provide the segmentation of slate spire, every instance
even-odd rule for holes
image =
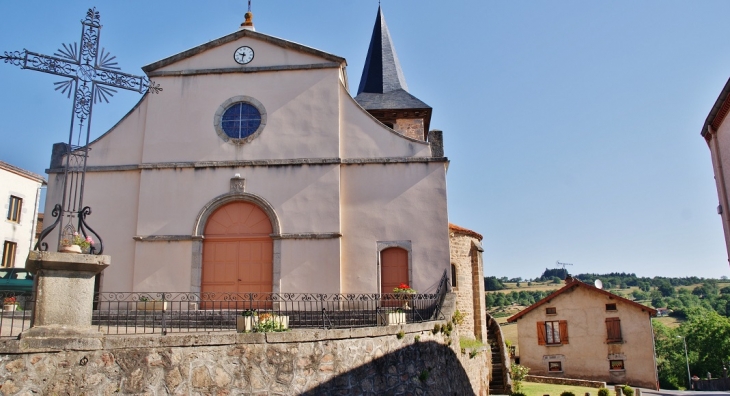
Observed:
[[[406,82],[387,26],[380,5],[379,7],[360,83],[358,90],[358,94],[363,92],[370,93],[385,93],[399,89],[408,90]]]

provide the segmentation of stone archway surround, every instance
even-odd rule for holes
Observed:
[[[242,192],[243,188],[237,189],[234,185],[236,182],[234,178],[231,182],[232,186],[230,193],[220,195],[209,202],[202,208],[197,217],[193,229],[192,237],[193,243],[192,249],[191,276],[191,292],[198,293],[201,291],[204,229],[208,219],[216,210],[229,203],[242,201],[252,203],[261,208],[268,217],[272,225],[273,253],[273,278],[272,293],[280,293],[281,269],[281,231],[279,219],[272,205],[263,198],[253,194]],[[240,179],[242,184],[244,179]]]

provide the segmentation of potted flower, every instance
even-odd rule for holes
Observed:
[[[278,315],[271,313],[260,313],[258,316],[258,322],[256,325],[254,330],[257,332],[279,332],[288,330],[289,317],[282,315]]]
[[[13,297],[5,297],[4,300],[3,311],[16,311],[17,309],[17,301],[15,296],[11,296]]]
[[[140,311],[166,311],[167,309],[168,302],[164,301],[150,300],[150,298],[146,296],[141,296],[136,304],[136,309]]]
[[[61,244],[60,252],[69,253],[89,253],[91,246],[95,245],[91,236],[84,237],[77,232],[74,232],[73,234],[62,239]]]
[[[412,309],[407,303],[412,300],[412,295],[417,293],[416,289],[412,289],[409,285],[405,283],[401,283],[399,286],[393,289],[393,293],[398,295],[399,299],[404,300],[405,302],[402,307],[404,309]]]
[[[394,325],[406,323],[406,314],[401,308],[393,310],[386,310],[383,315],[377,315],[378,321],[378,325]]]
[[[250,310],[245,310],[236,319],[236,326],[237,332],[251,332],[258,323],[258,317],[254,311]]]

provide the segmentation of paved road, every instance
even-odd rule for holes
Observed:
[[[670,396],[689,396],[693,395],[712,396],[725,396],[730,395],[730,392],[724,391],[685,391],[663,390],[656,391],[654,390],[642,389],[642,395],[647,395],[655,396],[653,395]]]

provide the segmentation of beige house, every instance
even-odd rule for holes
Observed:
[[[658,386],[651,318],[657,314],[655,310],[569,277],[565,286],[510,318],[507,322],[517,322],[520,364],[530,368],[530,375],[548,376],[604,381],[610,384],[626,384],[654,389]]]
[[[432,109],[409,93],[382,14],[379,10],[357,99],[351,97],[345,59],[310,47],[255,31],[250,20],[233,33],[143,67],[145,73],[164,89],[159,95],[147,95],[113,128],[91,143],[84,203],[94,209],[86,221],[104,240],[104,253],[112,256],[112,264],[103,274],[102,291],[229,291],[355,293],[391,292],[402,281],[420,292],[435,291],[443,274],[450,270],[445,159],[439,131],[428,131]],[[50,172],[46,212],[61,200],[62,158],[54,158]]]
[[[0,243],[2,243],[2,257],[0,263],[1,267],[23,267],[29,251],[33,246],[35,239],[40,194],[40,190],[46,183],[45,179],[41,176],[2,161],[0,161],[0,199],[2,203],[3,217],[0,223]]]
[[[705,139],[710,151],[718,194],[719,203],[716,211],[721,215],[727,251],[730,259],[730,204],[728,200],[728,186],[730,182],[730,122],[725,120],[730,110],[730,80],[728,80],[707,117],[702,128],[701,134]]]

